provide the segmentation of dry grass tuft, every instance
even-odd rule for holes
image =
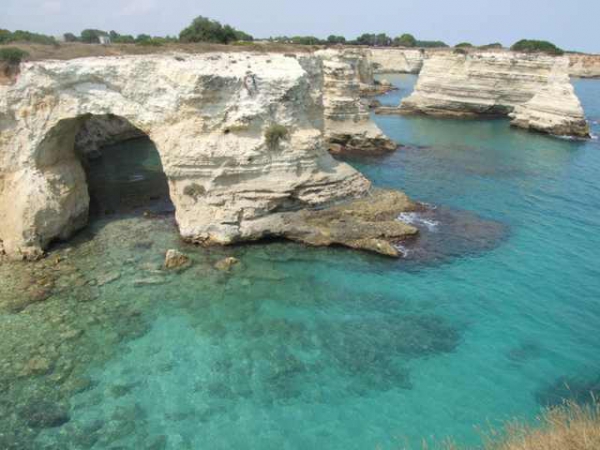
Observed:
[[[489,450],[600,450],[600,405],[595,399],[591,404],[583,405],[572,402],[567,402],[560,406],[547,409],[536,421],[533,425],[527,425],[517,422],[513,422],[507,425],[502,432],[493,432],[486,436],[484,449]]]

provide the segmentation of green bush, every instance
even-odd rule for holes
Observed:
[[[411,34],[404,34],[399,37],[395,38],[393,41],[393,45],[395,46],[410,47],[414,47],[417,45],[417,41],[413,35]]]
[[[183,42],[207,42],[227,44],[239,40],[249,41],[253,39],[249,34],[240,31],[228,25],[223,26],[220,22],[209,19],[202,16],[199,16],[193,20],[191,25],[180,32],[179,39]]]
[[[456,45],[455,44],[455,48],[469,48],[474,46],[471,43],[467,42],[462,42]]]
[[[504,46],[500,43],[493,43],[485,45],[478,47],[481,49],[502,49],[503,47]]]
[[[531,40],[523,39],[514,44],[511,48],[511,50],[529,53],[544,53],[552,55],[563,55],[564,51],[552,43],[547,41],[539,40]]]
[[[81,32],[80,39],[83,43],[100,43],[100,36],[108,36],[108,33],[104,31],[95,29],[86,29]]]
[[[281,140],[285,140],[289,137],[289,133],[288,129],[284,126],[279,124],[271,124],[265,132],[265,137],[267,144],[271,149],[277,146]]]
[[[27,42],[48,45],[57,45],[57,41],[53,37],[45,35],[21,30],[17,30],[13,32],[6,30],[2,29],[0,32],[0,44],[4,43],[19,42]]]
[[[432,48],[445,47],[443,48],[449,47],[449,45],[442,41],[423,41],[417,40],[416,45],[417,47],[428,48]]]
[[[25,58],[30,55],[26,51],[13,47],[9,47],[5,48],[0,48],[0,61],[4,61],[13,64],[18,64]]]

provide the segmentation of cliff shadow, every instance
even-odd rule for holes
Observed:
[[[43,171],[55,177],[56,167],[67,161],[71,174],[69,181],[78,198],[60,204],[66,211],[75,204],[75,209],[85,211],[67,223],[57,240],[64,241],[70,238],[74,231],[85,227],[87,232],[83,234],[91,239],[96,232],[109,222],[139,216],[150,218],[160,216],[173,215],[175,209],[170,197],[168,180],[163,168],[159,151],[154,143],[146,133],[123,117],[110,115],[88,115],[59,122],[46,136],[41,157]]]

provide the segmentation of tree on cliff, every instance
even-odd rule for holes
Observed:
[[[64,33],[63,37],[66,43],[67,42],[77,42],[79,39],[75,34],[71,33]]]
[[[179,37],[182,42],[207,42],[227,44],[239,40],[249,41],[253,40],[252,36],[236,29],[228,25],[223,26],[220,22],[209,19],[202,16],[199,16],[193,20],[190,26],[181,31]]]
[[[563,55],[564,51],[556,46],[556,45],[547,41],[539,40],[531,40],[523,39],[514,44],[510,50],[530,53],[534,53],[538,52],[545,53],[553,55]]]
[[[404,33],[406,34],[403,34],[399,37],[394,38],[393,43],[394,46],[410,47],[414,47],[417,45],[417,41],[415,37],[411,34]]]
[[[364,33],[356,39],[355,43],[358,45],[381,46],[391,46],[392,40],[386,33],[374,34]]]
[[[346,38],[343,36],[330,35],[327,39],[327,43],[332,44],[345,44],[346,42]]]
[[[81,32],[80,36],[80,40],[85,43],[100,43],[100,36],[108,36],[108,33],[104,31],[95,29],[86,29]]]

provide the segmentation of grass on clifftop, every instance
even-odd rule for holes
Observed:
[[[517,421],[510,422],[501,430],[493,430],[485,434],[483,449],[488,450],[600,450],[600,404],[594,398],[592,403],[583,405],[572,402],[567,402],[562,405],[546,409],[532,424],[527,424]],[[441,446],[446,450],[466,450],[461,447],[451,444]],[[424,445],[424,450],[431,448]]]

